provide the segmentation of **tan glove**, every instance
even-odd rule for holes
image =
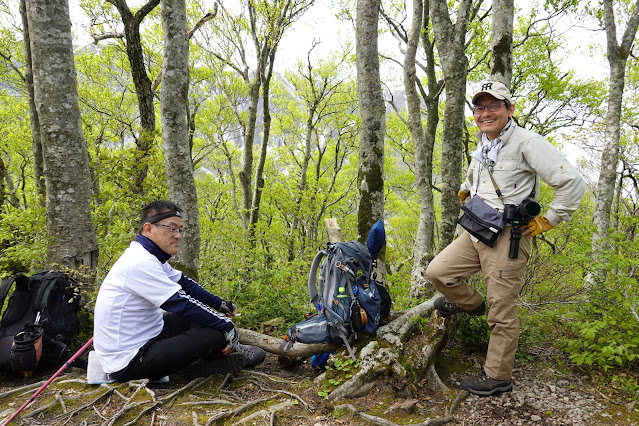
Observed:
[[[530,234],[530,238],[536,236],[553,228],[553,227],[545,217],[538,216],[531,220],[528,226],[528,230]]]
[[[467,192],[460,190],[458,193],[458,195],[460,199],[461,202],[463,203],[468,196],[469,196],[469,192]]]

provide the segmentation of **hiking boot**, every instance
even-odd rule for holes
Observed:
[[[451,300],[443,296],[438,298],[434,302],[434,306],[437,311],[443,316],[447,316],[460,313],[466,313],[470,315],[476,316],[480,316],[484,314],[486,310],[486,305],[484,301],[476,308],[472,310],[466,310],[459,307],[456,303]]]
[[[230,374],[234,376],[234,377],[238,375],[246,364],[247,359],[245,354],[235,351],[219,359],[208,360],[206,359],[199,359],[182,370],[186,376],[190,378],[201,377],[207,377],[213,374],[218,374],[223,375]]]
[[[510,392],[512,389],[512,380],[497,380],[488,376],[483,369],[477,376],[465,378],[461,381],[461,388],[475,395],[485,397],[506,392]]]
[[[263,349],[256,346],[240,344],[237,344],[236,352],[243,353],[246,359],[245,367],[252,367],[261,364],[264,360],[266,356],[266,353]]]

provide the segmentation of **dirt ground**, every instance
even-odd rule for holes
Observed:
[[[72,368],[51,384],[11,423],[30,425],[63,425],[134,424],[157,425],[262,424],[294,425],[431,424],[438,418],[442,421],[436,424],[469,425],[571,425],[624,425],[639,424],[639,406],[611,388],[602,389],[587,376],[558,364],[556,354],[540,352],[530,360],[516,363],[513,392],[489,398],[469,396],[458,388],[459,381],[466,375],[477,371],[482,361],[481,353],[459,346],[446,349],[456,358],[445,357],[441,362],[450,363],[439,368],[441,378],[451,391],[443,393],[429,390],[427,380],[381,377],[365,395],[348,401],[329,401],[323,397],[351,372],[346,367],[338,376],[335,368],[325,376],[311,367],[310,360],[296,360],[283,365],[277,356],[269,354],[262,365],[244,371],[235,379],[216,376],[190,381],[179,374],[173,375],[167,385],[152,385],[142,381],[96,386],[85,385],[83,370]],[[30,378],[20,378],[7,373],[0,373],[0,421],[4,421],[28,399],[55,371],[47,371]],[[450,418],[448,412],[456,399],[461,398]]]

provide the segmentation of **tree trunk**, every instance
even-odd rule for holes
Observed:
[[[381,0],[357,0],[356,34],[356,55],[358,100],[362,126],[360,133],[360,146],[358,172],[358,188],[359,192],[358,205],[358,238],[365,238],[373,224],[384,217],[384,175],[385,107],[380,76],[378,50],[378,23],[380,4]]]
[[[187,275],[197,278],[199,260],[200,238],[197,191],[194,179],[190,145],[188,115],[189,47],[185,0],[161,0],[161,14],[164,37],[164,55],[162,69],[162,85],[160,105],[167,185],[170,199],[178,204],[183,210],[183,234],[179,252],[174,260]]]
[[[242,190],[242,223],[245,230],[250,232],[252,198],[253,194],[252,186],[253,164],[253,149],[255,136],[257,116],[257,110],[261,86],[260,71],[258,66],[257,74],[250,84],[249,95],[249,107],[247,113],[247,118],[243,132],[243,156],[242,169],[237,176]]]
[[[512,76],[512,53],[513,31],[514,9],[514,0],[493,0],[492,5],[493,16],[492,17],[492,46],[490,66],[490,80],[501,82],[510,88]]]
[[[413,252],[413,263],[411,273],[411,284],[410,297],[415,298],[432,293],[433,289],[425,273],[429,263],[433,256],[435,215],[432,178],[433,152],[439,118],[438,112],[439,96],[443,82],[438,81],[435,70],[434,47],[428,35],[428,29],[430,17],[428,0],[425,6],[421,0],[415,0],[413,7],[413,18],[408,39],[406,55],[404,65],[405,83],[409,115],[409,128],[415,128],[417,132],[410,130],[413,137],[415,153],[415,177],[420,209],[420,217],[416,234]],[[427,120],[425,133],[422,129],[420,99],[418,95],[415,62],[415,58],[420,35],[425,52],[428,92],[423,97],[427,112]]]
[[[289,243],[288,254],[288,261],[293,261],[295,258],[295,241],[300,237],[299,232],[299,226],[301,219],[301,208],[304,192],[307,187],[307,179],[308,167],[311,158],[312,136],[314,127],[313,123],[317,104],[313,103],[309,108],[306,126],[304,152],[300,169],[300,179],[297,185],[297,193],[295,197],[294,204],[295,214],[293,218]],[[312,78],[309,71],[309,82],[313,84]]]
[[[30,126],[32,133],[32,148],[34,156],[34,179],[36,187],[36,191],[41,204],[45,205],[46,195],[45,183],[43,170],[44,164],[41,133],[37,110],[34,99],[33,74],[30,41],[28,29],[28,22],[26,10],[26,0],[20,0],[20,11],[23,27],[23,37],[25,49],[25,83],[28,96],[30,119]]]
[[[273,71],[274,62],[277,46],[273,46],[269,55],[269,66],[267,72],[260,77],[262,81],[263,119],[263,136],[260,149],[260,155],[256,169],[255,176],[255,184],[250,217],[250,240],[255,242],[255,229],[258,220],[262,193],[264,185],[264,170],[268,148],[268,144],[270,137],[271,122],[270,105],[270,84]]]
[[[27,0],[26,7],[33,68],[34,98],[41,129],[46,189],[47,231],[51,240],[47,249],[47,267],[82,269],[92,272],[96,270],[98,249],[96,236],[90,208],[91,193],[88,151],[83,133],[78,101],[76,75],[72,43],[71,25],[67,1]]]
[[[462,0],[456,13],[457,21],[454,25],[450,18],[447,2],[443,0],[431,0],[431,14],[437,48],[442,65],[446,89],[446,99],[445,114],[442,137],[442,151],[441,172],[442,176],[441,215],[441,232],[438,247],[439,252],[452,241],[460,208],[459,199],[457,195],[461,184],[464,128],[464,113],[467,75],[467,58],[465,54],[465,39],[470,12],[471,0]]]
[[[4,161],[0,157],[0,215],[2,215],[4,210],[2,208],[3,204],[4,205],[6,193],[6,186],[5,182],[6,168]]]
[[[601,254],[609,245],[608,239],[611,222],[610,216],[619,159],[620,123],[623,95],[625,83],[625,67],[639,24],[639,0],[635,3],[633,12],[622,38],[621,45],[617,41],[617,32],[613,7],[611,0],[607,0],[603,2],[604,14],[604,23],[607,40],[607,56],[610,68],[610,84],[607,115],[605,122],[605,144],[602,156],[602,164],[596,191],[596,200],[593,215],[593,221],[595,225],[595,231],[592,238],[592,251],[595,264],[601,264]],[[602,279],[606,277],[605,268],[597,270],[597,278]]]
[[[145,191],[143,186],[148,170],[146,163],[148,153],[152,146],[156,130],[154,100],[151,81],[147,74],[140,34],[140,25],[143,19],[159,4],[161,0],[150,0],[139,9],[134,15],[129,8],[125,0],[107,0],[117,8],[123,22],[126,41],[127,56],[131,67],[131,73],[138,101],[141,130],[140,134],[136,139],[137,150],[135,161],[137,172],[131,189],[133,193],[141,194]]]

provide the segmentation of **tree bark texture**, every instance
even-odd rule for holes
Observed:
[[[415,179],[420,209],[420,213],[413,251],[413,263],[411,271],[411,284],[410,297],[415,298],[432,292],[433,288],[425,274],[427,268],[432,256],[434,240],[435,211],[432,184],[433,150],[439,118],[438,111],[439,95],[443,82],[438,81],[435,71],[434,46],[428,35],[428,29],[430,18],[428,1],[425,5],[422,0],[414,0],[411,28],[408,35],[407,46],[404,64],[404,76],[409,116],[408,121],[409,129],[413,138],[415,154]],[[427,112],[426,130],[422,127],[421,104],[418,89],[415,61],[418,46],[421,39],[425,54],[428,92],[422,94]]]
[[[607,54],[610,70],[610,84],[607,113],[605,123],[605,143],[602,155],[602,163],[596,193],[596,201],[593,216],[595,231],[592,238],[592,248],[594,261],[598,261],[602,250],[608,247],[608,239],[611,222],[610,216],[617,174],[617,170],[619,159],[620,125],[623,95],[625,83],[625,68],[639,24],[639,0],[635,3],[633,12],[622,37],[621,45],[617,41],[617,31],[612,0],[604,0],[603,4],[604,12],[604,23],[607,40]],[[605,278],[605,270],[601,269],[597,274],[599,278]]]
[[[189,62],[189,44],[185,0],[161,0],[161,17],[164,36],[164,55],[162,68],[161,95],[160,104],[166,175],[169,197],[183,209],[183,233],[179,251],[174,261],[180,264],[181,269],[190,276],[197,278],[200,243],[201,239],[199,228],[198,200],[193,171],[189,133],[188,112]]]
[[[378,23],[380,4],[380,0],[357,0],[356,32],[356,57],[358,101],[362,125],[360,133],[360,145],[358,175],[358,187],[359,191],[358,206],[358,237],[365,239],[370,229],[374,223],[383,218],[384,210],[384,162],[385,122],[385,109],[380,76],[378,50]]]
[[[442,65],[446,89],[446,102],[442,138],[442,152],[441,171],[442,179],[441,212],[441,230],[438,248],[439,252],[452,241],[460,208],[459,199],[457,195],[461,184],[464,128],[464,114],[468,61],[465,55],[465,39],[470,12],[471,0],[462,0],[456,13],[457,21],[453,25],[446,0],[431,0],[431,14],[437,48]]]
[[[30,119],[30,126],[32,133],[32,147],[34,158],[34,179],[36,186],[36,190],[40,201],[44,206],[46,199],[46,192],[44,176],[44,164],[41,133],[37,109],[35,104],[34,95],[33,76],[31,52],[30,41],[28,29],[28,22],[26,8],[26,0],[20,0],[20,11],[23,27],[23,38],[25,49],[25,84],[28,96]]]
[[[510,88],[512,76],[512,52],[513,32],[514,10],[514,0],[493,0],[492,5],[492,45],[490,65],[490,80],[501,82]]]
[[[78,102],[76,75],[72,44],[71,25],[67,1],[27,0],[26,7],[33,69],[34,99],[39,119],[42,141],[46,190],[47,230],[51,240],[47,249],[47,266],[96,271],[98,246],[90,209],[91,189],[88,152],[82,129],[81,117]]]

